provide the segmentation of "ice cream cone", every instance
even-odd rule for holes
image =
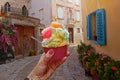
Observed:
[[[67,47],[69,46],[66,45],[64,46],[53,48],[54,47],[48,48],[44,47],[44,52],[46,53],[51,49],[53,49],[54,53],[54,54],[51,60],[53,61],[60,60],[64,57],[66,56],[67,52]]]

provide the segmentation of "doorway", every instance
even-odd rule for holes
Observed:
[[[32,48],[34,51],[35,47],[35,42],[32,38],[31,40],[31,36],[34,36],[35,32],[34,34],[35,30],[34,32],[35,28],[31,26],[27,26],[15,25],[16,28],[18,32],[18,43],[15,47],[15,56],[19,55],[28,56],[29,54],[29,52]]]
[[[74,35],[73,28],[68,28],[69,36],[69,43],[74,43]]]

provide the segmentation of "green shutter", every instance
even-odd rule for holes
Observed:
[[[105,26],[106,28],[105,22],[106,24],[105,19],[105,10],[103,9],[99,9],[98,11],[97,9],[96,16],[96,21],[97,25],[96,23],[97,29],[97,43],[103,45],[107,44],[106,43],[106,31]]]
[[[86,16],[88,17],[86,18],[87,20],[87,39],[91,40],[92,38],[92,28],[91,19],[91,15],[90,14]]]

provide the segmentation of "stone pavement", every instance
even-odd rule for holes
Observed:
[[[24,80],[24,79],[29,73],[37,63],[38,59],[39,61],[40,54],[39,56],[27,57],[22,59],[16,60],[14,62],[6,64],[0,65],[0,80]],[[90,78],[85,76],[84,71],[84,70],[81,66],[78,60],[76,49],[75,47],[69,47],[69,51],[71,54],[67,60],[66,61],[66,62],[61,65],[55,72],[51,77],[49,80],[93,80]]]

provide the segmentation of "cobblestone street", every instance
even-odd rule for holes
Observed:
[[[17,60],[11,63],[0,65],[0,80],[23,80],[29,73],[33,68],[39,59],[40,56],[36,56],[32,57],[27,57],[23,59]],[[75,47],[69,47],[69,50],[71,54],[70,56],[65,63],[60,66],[51,77],[49,80],[91,80],[91,78],[85,76],[84,71],[84,70],[81,66],[78,60],[76,49]]]

